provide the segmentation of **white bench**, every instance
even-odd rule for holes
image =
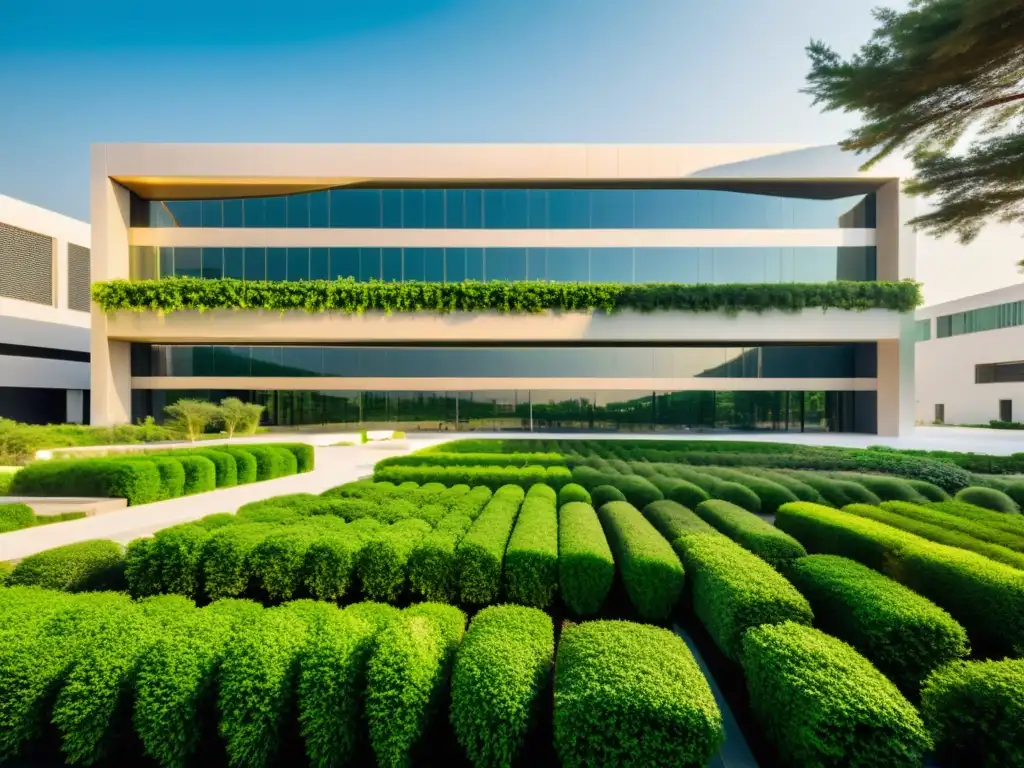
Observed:
[[[370,431],[366,431],[366,438],[367,442],[387,440],[391,440],[394,435],[394,431],[390,430],[372,430]]]

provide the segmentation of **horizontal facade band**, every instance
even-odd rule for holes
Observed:
[[[866,342],[900,338],[903,315],[889,310],[871,309],[862,311],[807,309],[796,312],[771,311],[742,313],[661,311],[656,313],[625,311],[610,315],[597,312],[549,312],[509,315],[492,312],[463,312],[444,315],[428,312],[386,314],[377,310],[357,315],[323,312],[244,310],[181,311],[168,314],[123,311],[96,315],[95,333],[112,340],[163,343],[219,344],[280,343],[333,344],[383,342],[427,343],[434,342],[488,343],[497,340],[509,342],[611,342],[720,343],[728,346],[740,339],[751,343]]]
[[[561,247],[579,248],[590,247],[771,247],[872,246],[876,244],[876,230],[870,229],[678,229],[569,230],[549,229],[538,230],[430,229],[295,229],[286,228],[242,229],[165,228],[130,228],[128,244],[135,246],[228,247],[509,247],[534,248]]]
[[[40,389],[65,389],[88,390],[90,386],[90,367],[88,362],[48,359],[36,357],[10,356],[0,354],[0,387],[16,387]]]
[[[496,378],[404,377],[374,378],[338,377],[183,377],[132,377],[132,388],[152,390],[221,390],[386,391],[495,391],[518,390],[571,391],[777,391],[875,391],[879,388],[877,378],[782,378],[760,379],[722,378]]]

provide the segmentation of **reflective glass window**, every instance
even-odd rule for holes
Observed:
[[[330,226],[330,199],[328,191],[320,191],[309,194],[309,215],[310,221],[309,226],[312,228],[326,228]]]
[[[487,248],[485,255],[484,273],[486,281],[521,281],[526,279],[526,248]]]
[[[315,280],[327,280],[331,278],[330,271],[330,249],[322,247],[315,247],[310,249],[310,279]]]
[[[466,189],[465,194],[465,227],[471,229],[478,229],[484,227],[483,218],[483,190]]]
[[[547,250],[547,280],[559,282],[589,282],[590,276],[590,249],[584,248],[553,248]]]
[[[429,248],[424,250],[424,279],[429,282],[444,282],[445,278],[445,249],[439,248]]]
[[[224,221],[224,227],[231,228],[241,228],[245,226],[244,219],[244,201],[239,199],[230,199],[224,201],[223,211]]]
[[[360,248],[359,280],[363,282],[367,282],[381,279],[381,248]]]
[[[466,280],[484,281],[484,249],[476,248],[468,248],[466,251]]]
[[[459,189],[452,189],[448,190],[444,190],[445,202],[445,227],[451,229],[462,229],[466,227],[466,219],[465,190]]]
[[[224,249],[220,248],[202,248],[202,277],[208,279],[219,279],[224,277]]]
[[[207,200],[202,202],[202,227],[207,228],[219,228],[224,226],[223,201],[219,200]]]
[[[466,249],[456,248],[445,249],[445,281],[450,283],[466,281]]]
[[[266,264],[266,249],[262,248],[244,248],[244,279],[248,281],[263,281],[267,279]]]
[[[202,201],[168,201],[165,204],[176,227],[202,227]]]
[[[265,212],[265,222],[264,226],[268,228],[283,228],[287,227],[287,201],[285,197],[271,197],[264,200]]]
[[[402,194],[403,216],[403,228],[424,228],[426,219],[425,190],[403,190]]]
[[[179,276],[190,277],[202,277],[202,249],[189,247],[179,247],[175,248],[174,261],[174,266],[175,274]]]
[[[527,280],[547,280],[547,248],[531,248],[527,250]]]
[[[381,200],[382,226],[385,228],[401,228],[403,219],[402,212],[402,194],[401,190],[391,189],[386,189],[381,192],[382,202]]]
[[[287,206],[287,226],[290,228],[309,228],[310,222],[309,195],[303,194],[289,196],[286,198]]]
[[[330,248],[330,266],[332,279],[345,278],[359,279],[360,259],[360,250],[357,248]]]
[[[403,256],[403,280],[407,282],[412,281],[425,281],[425,259],[424,257],[425,249],[421,248],[405,248]]]
[[[310,276],[310,252],[308,248],[287,248],[287,280],[292,281],[305,280],[309,280]]]
[[[402,269],[402,249],[398,248],[382,248],[382,280],[388,282],[399,282],[403,280]]]
[[[445,228],[445,191],[441,189],[431,189],[425,191],[424,211],[424,226],[428,228],[437,229],[441,229]]]
[[[288,249],[284,248],[266,248],[267,280],[274,282],[287,280],[287,271]]]
[[[262,228],[267,226],[266,209],[266,200],[262,198],[256,198],[243,200],[243,206],[244,226],[247,228]]]
[[[224,248],[224,278],[244,279],[244,249],[240,248]]]

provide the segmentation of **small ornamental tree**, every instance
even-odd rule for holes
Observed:
[[[192,399],[182,399],[164,409],[173,427],[184,434],[190,442],[194,442],[205,432],[206,428],[221,418],[221,409],[213,403]]]

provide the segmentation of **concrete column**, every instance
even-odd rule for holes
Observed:
[[[67,390],[67,403],[66,422],[70,424],[82,424],[84,420],[84,394],[83,390]]]
[[[129,252],[130,196],[128,190],[111,180],[107,174],[104,146],[94,146],[92,153],[90,188],[91,220],[91,274],[93,282],[129,277]],[[91,420],[94,425],[107,426],[131,422],[131,388],[130,343],[108,339],[108,319],[94,302],[91,309]]]

